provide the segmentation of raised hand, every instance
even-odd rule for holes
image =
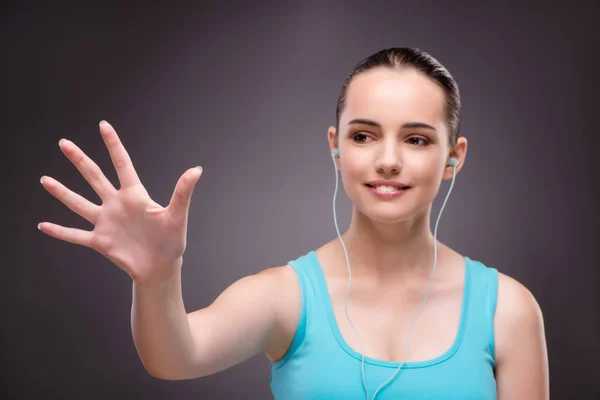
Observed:
[[[117,172],[120,183],[120,189],[116,189],[106,177],[96,163],[92,160],[77,146],[72,142],[62,138],[59,144],[63,153],[75,166],[101,199],[102,205],[96,205],[63,185],[52,177],[43,176],[41,181],[44,188],[73,211],[94,225],[94,229],[90,231],[66,227],[48,222],[39,223],[38,227],[43,232],[58,239],[92,248],[103,255],[128,274],[138,283],[159,283],[168,279],[181,266],[183,253],[186,247],[187,223],[191,198],[195,185],[202,173],[202,167],[188,169],[180,178],[177,183],[169,205],[164,208],[151,199],[147,191],[140,181],[129,156],[113,127],[103,120],[100,124],[100,131]]]

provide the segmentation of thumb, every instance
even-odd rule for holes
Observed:
[[[187,218],[189,208],[193,191],[196,184],[202,174],[203,170],[202,167],[198,166],[187,170],[179,179],[177,183],[168,208],[170,213],[177,218]]]

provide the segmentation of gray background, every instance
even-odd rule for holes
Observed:
[[[100,200],[57,147],[62,136],[75,142],[100,165],[115,186],[118,182],[96,124],[103,118],[114,124],[152,198],[166,206],[179,176],[188,168],[200,164],[205,170],[193,196],[183,274],[184,301],[188,312],[207,306],[233,281],[267,267],[281,265],[336,237],[331,206],[335,179],[326,139],[327,126],[335,123],[335,103],[344,79],[356,63],[384,47],[409,46],[421,48],[440,60],[458,80],[463,99],[463,133],[469,140],[468,156],[440,222],[438,238],[458,251],[516,278],[534,293],[544,312],[549,353],[552,399],[599,398],[598,333],[599,234],[598,199],[598,96],[599,6],[593,2],[529,3],[483,6],[478,2],[391,1],[385,2],[243,3],[165,8],[142,3],[122,7],[46,8],[14,2],[3,5],[0,23],[2,70],[3,255],[2,299],[2,392],[13,398],[69,398],[193,399],[270,398],[268,359],[262,354],[227,371],[197,380],[170,382],[149,377],[137,355],[130,332],[131,278],[92,250],[56,240],[37,231],[36,224],[42,220],[91,230],[90,225],[41,188],[39,177],[49,175],[98,204]],[[342,189],[337,202],[340,231],[348,226],[351,204]],[[432,228],[449,184],[444,181],[432,212]]]

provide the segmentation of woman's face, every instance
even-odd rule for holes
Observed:
[[[391,223],[403,220],[427,209],[437,194],[442,180],[452,178],[452,167],[447,167],[450,158],[449,133],[445,118],[445,93],[433,80],[412,69],[396,70],[380,67],[355,75],[347,89],[345,107],[340,117],[337,144],[335,136],[335,127],[329,127],[328,136],[331,149],[339,147],[340,156],[338,163],[345,191],[359,211],[377,221]],[[392,180],[411,186],[402,195],[391,199],[380,199],[364,184],[377,179]],[[458,170],[462,163],[467,140],[460,137],[459,154],[451,154],[459,159]]]

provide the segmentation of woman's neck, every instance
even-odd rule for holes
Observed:
[[[384,282],[390,280],[417,278],[429,278],[434,263],[434,238],[429,227],[429,213],[426,209],[422,214],[396,224],[385,224],[377,222],[354,210],[353,215],[349,228],[342,236],[348,255],[353,276]],[[342,245],[338,239],[338,246],[345,263]],[[438,241],[438,264],[440,246]]]

